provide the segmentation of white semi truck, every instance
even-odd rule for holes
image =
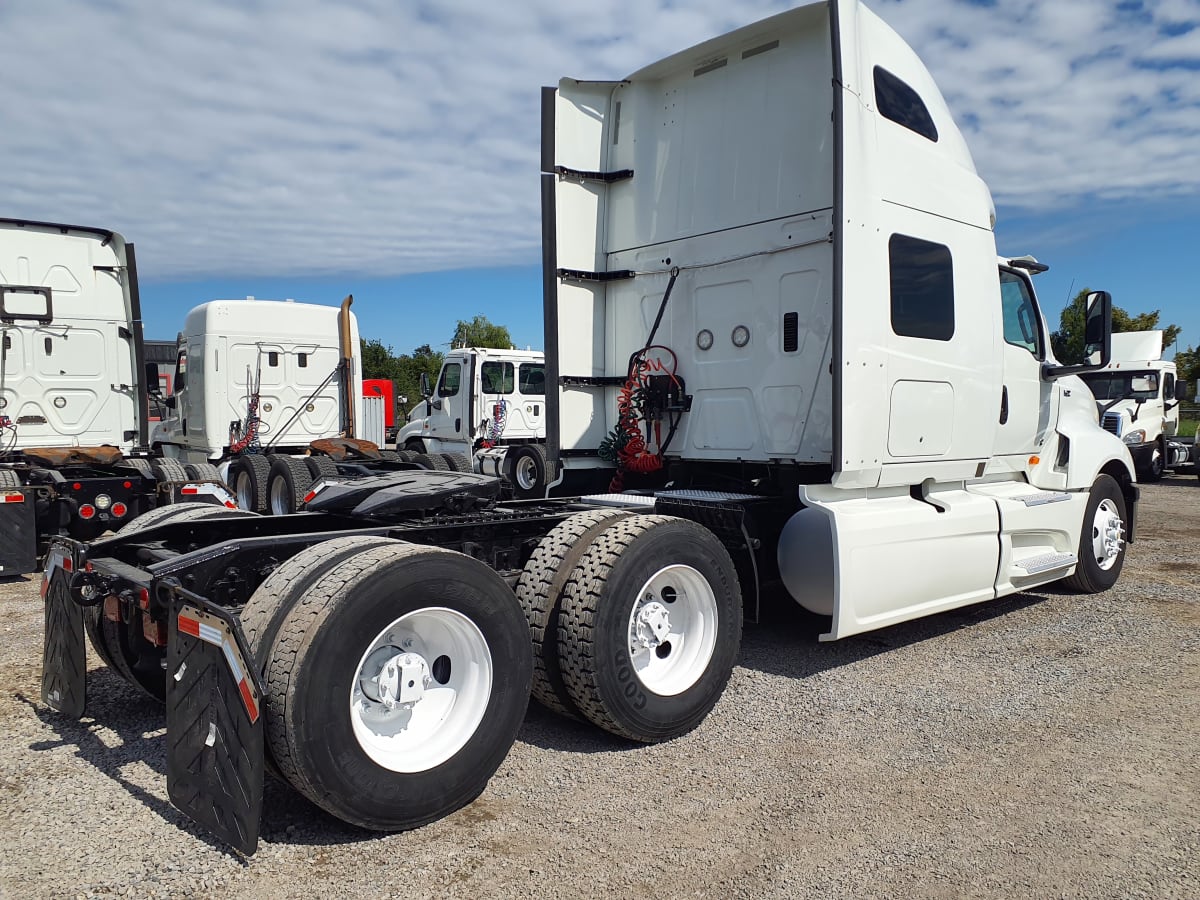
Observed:
[[[52,535],[63,534],[86,540],[118,527],[156,506],[184,496],[229,499],[222,485],[187,483],[203,476],[152,456],[147,445],[147,385],[144,375],[142,325],[134,246],[112,230],[0,218],[0,578],[36,570],[38,554]]]
[[[225,478],[235,491],[240,509],[284,515],[300,509],[313,483],[322,478],[359,476],[406,466],[412,459],[429,467],[450,468],[455,459],[421,457],[414,453],[400,455],[358,438],[357,423],[362,421],[361,355],[357,322],[348,297],[339,308],[315,304],[250,299],[209,301],[190,310],[178,340],[173,396],[165,401],[169,414],[151,431],[151,444],[166,455]]]
[[[422,377],[423,402],[413,409],[397,437],[396,448],[418,453],[450,452],[472,458],[474,470],[508,480],[518,500],[546,495],[545,415],[546,393],[544,353],[529,350],[474,348],[454,348],[446,355],[435,388],[431,390],[426,377]]]
[[[1100,291],[1088,299],[1087,339],[1101,355],[1095,366],[1058,364],[1022,258],[996,257],[992,200],[929,73],[902,39],[856,0],[806,5],[682,52],[614,83],[566,80],[544,92],[542,177],[548,439],[553,498],[502,503],[497,480],[471,473],[411,472],[321,486],[303,514],[275,518],[194,510],[91,546],[62,540],[46,576],[47,647],[42,699],[74,716],[86,705],[80,605],[99,604],[161,638],[162,673],[130,680],[166,700],[169,792],[175,804],[240,850],[255,849],[266,764],[326,811],[361,826],[386,830],[419,826],[470,802],[500,765],[522,721],[527,696],[630,740],[662,742],[698,727],[723,693],[738,654],[743,620],[776,585],[828,620],[828,640],[1059,581],[1077,592],[1100,592],[1117,581],[1134,527],[1138,491],[1127,446],[1099,426],[1095,404],[1077,374],[1107,365],[1112,299]]]
[[[1177,439],[1179,427],[1179,404],[1185,397],[1186,383],[1178,380],[1174,361],[1162,359],[1162,330],[1117,333],[1112,336],[1112,356],[1105,369],[1082,376],[1097,401],[1103,428],[1120,438],[1129,448],[1139,475],[1146,481],[1160,480],[1167,469],[1190,464],[1191,448]]]

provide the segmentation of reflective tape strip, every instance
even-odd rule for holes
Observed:
[[[21,503],[25,502],[25,495],[21,492],[5,492],[0,494],[0,503]]]
[[[179,630],[221,649],[248,713],[251,723],[257,722],[259,716],[259,711],[254,699],[249,682],[236,654],[233,644],[223,631],[211,625],[181,614],[177,618]]]

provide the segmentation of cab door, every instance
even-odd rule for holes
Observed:
[[[466,424],[464,413],[464,402],[469,396],[468,374],[465,370],[461,360],[450,360],[444,363],[434,394],[431,413],[427,418],[427,434],[431,437],[442,441],[464,440]]]
[[[1001,352],[1002,368],[1001,391],[996,404],[995,456],[1025,457],[1038,453],[1045,443],[1050,425],[1055,419],[1054,405],[1057,397],[1053,383],[1042,378],[1046,339],[1041,326],[1041,319],[1027,275],[1015,269],[1001,268],[999,274],[1000,282]]]

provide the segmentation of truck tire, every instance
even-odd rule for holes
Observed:
[[[304,458],[305,463],[311,476],[314,481],[324,478],[336,478],[339,474],[338,467],[335,461],[328,457],[319,455],[312,455]]]
[[[404,449],[415,454],[422,454],[427,452],[423,440],[419,439],[410,439],[404,444]]]
[[[550,710],[571,718],[581,718],[563,682],[558,656],[558,625],[563,587],[577,564],[592,542],[612,521],[629,516],[628,511],[608,509],[578,513],[560,522],[539,543],[521,573],[515,591],[527,621],[533,648],[532,696]]]
[[[473,472],[473,467],[471,461],[467,455],[460,453],[451,453],[447,452],[439,454],[446,462],[451,472],[465,473],[469,473]]]
[[[403,830],[426,824],[461,808],[480,794],[514,742],[527,705],[531,669],[526,626],[510,589],[492,569],[468,556],[438,548],[391,543],[328,563],[304,590],[298,586],[277,635],[265,655],[265,721],[268,746],[279,771],[304,797],[346,822],[373,830]]]
[[[21,479],[14,470],[6,468],[0,468],[0,488],[21,488]]]
[[[196,464],[186,464],[184,468],[187,475],[188,479],[197,481],[214,482],[223,486],[226,484],[220,474],[219,470],[216,466],[209,463],[198,463]]]
[[[402,450],[397,450],[396,453],[400,461],[410,463],[414,461],[420,452],[408,449],[404,449]]]
[[[559,659],[564,682],[576,707],[593,723],[614,734],[636,741],[654,742],[672,739],[695,728],[718,701],[729,679],[739,649],[742,621],[741,595],[735,567],[721,542],[708,529],[688,520],[656,515],[634,515],[610,523],[588,548],[564,585],[559,622]]]
[[[249,455],[238,458],[231,467],[232,486],[240,508],[261,513],[267,510],[267,494],[271,463],[261,455]]]
[[[1127,513],[1125,498],[1118,483],[1111,476],[1100,474],[1091,488],[1083,519],[1075,573],[1062,580],[1068,589],[1081,593],[1098,593],[1109,589],[1116,583],[1121,571],[1127,547],[1124,537],[1126,529]]]
[[[443,457],[439,454],[431,454],[421,453],[414,457],[413,462],[428,470],[439,471],[450,471],[449,465]]]
[[[270,515],[287,515],[303,508],[305,498],[313,482],[309,469],[303,458],[286,456],[277,456],[270,467],[268,483],[268,504]]]
[[[182,463],[175,459],[165,457],[149,460],[149,466],[153,477],[160,482],[182,482],[187,481],[189,477]]]
[[[153,478],[154,474],[149,460],[141,458],[125,458],[118,464],[117,468],[127,468],[135,470],[144,477],[149,478]]]
[[[536,499],[545,497],[547,480],[546,475],[547,465],[544,445],[538,444],[523,444],[510,449],[508,455],[510,479],[516,499]]]
[[[161,703],[165,696],[165,674],[162,668],[163,652],[142,638],[140,613],[129,623],[111,621],[104,616],[102,604],[82,607],[84,628],[95,651],[108,668],[149,697]],[[208,503],[186,502],[156,508],[131,520],[119,529],[121,534],[130,534],[151,526],[171,521],[193,521],[220,516],[225,517],[254,514]]]
[[[1161,437],[1155,444],[1146,467],[1139,473],[1144,482],[1151,483],[1160,481],[1166,473],[1166,449]]]
[[[401,457],[396,451],[391,450],[382,449],[378,451],[381,460],[392,462],[397,462],[401,461]]]

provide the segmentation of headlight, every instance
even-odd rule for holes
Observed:
[[[1122,439],[1125,444],[1130,445],[1145,443],[1146,434],[1145,430],[1141,429],[1137,429],[1129,432],[1124,435]]]

